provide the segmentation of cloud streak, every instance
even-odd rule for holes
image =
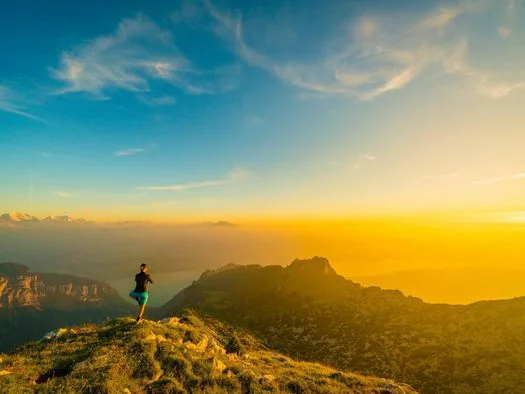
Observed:
[[[51,193],[59,197],[65,198],[69,198],[73,196],[74,195],[68,192],[58,190],[56,191],[52,191]]]
[[[12,90],[5,86],[0,85],[0,111],[11,113],[31,120],[46,124],[50,124],[51,123],[44,119],[26,111],[20,103],[20,100],[16,96]]]
[[[116,157],[123,157],[136,155],[144,153],[157,147],[157,144],[153,143],[147,146],[141,147],[128,148],[120,149],[117,150],[112,154]]]
[[[479,185],[487,185],[500,183],[504,182],[508,182],[520,180],[525,179],[525,173],[516,173],[518,174],[514,174],[498,177],[488,178],[476,180],[471,183],[473,183]]]
[[[143,148],[130,148],[126,149],[118,150],[114,152],[114,156],[119,157],[136,155],[141,153],[145,151],[145,149]]]
[[[253,176],[252,172],[246,169],[239,168],[231,170],[224,178],[213,180],[194,182],[184,183],[180,184],[156,186],[144,186],[135,188],[138,190],[161,191],[182,191],[186,190],[210,187],[226,185],[240,182],[250,178]]]
[[[368,163],[372,161],[376,160],[376,157],[368,154],[364,154],[359,156],[358,157],[353,165],[353,168],[357,170],[358,169],[362,168],[364,166]]]

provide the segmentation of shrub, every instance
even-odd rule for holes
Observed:
[[[233,336],[228,342],[225,347],[226,352],[229,353],[234,353],[240,355],[241,355],[245,352],[243,347],[241,343],[237,337]]]

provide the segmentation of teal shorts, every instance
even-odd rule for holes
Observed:
[[[148,296],[149,296],[148,292],[139,292],[131,291],[129,294],[129,296],[137,301],[139,305],[146,305],[148,300]]]

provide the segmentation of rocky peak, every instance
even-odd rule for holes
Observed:
[[[337,275],[336,271],[332,267],[329,262],[327,258],[316,256],[310,259],[295,259],[291,264],[286,267],[287,270],[293,271],[299,273],[306,274],[304,273],[319,275]]]
[[[244,267],[243,266],[232,263],[230,263],[226,265],[215,269],[211,269],[207,270],[201,274],[200,279],[208,278],[214,275],[227,271],[229,271],[237,269]]]

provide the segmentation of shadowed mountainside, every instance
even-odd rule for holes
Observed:
[[[240,266],[230,265],[219,270],[205,272],[200,279],[178,294],[162,308],[162,314],[169,315],[182,308],[190,307],[211,316],[252,331],[261,337],[268,346],[295,357],[326,363],[342,369],[350,369],[363,373],[387,377],[406,382],[425,393],[451,392],[458,393],[523,393],[522,381],[525,371],[525,298],[480,302],[465,306],[427,304],[420,299],[404,296],[401,292],[373,287],[363,287],[336,274],[326,259],[317,257],[310,260],[297,260],[288,266]]]

